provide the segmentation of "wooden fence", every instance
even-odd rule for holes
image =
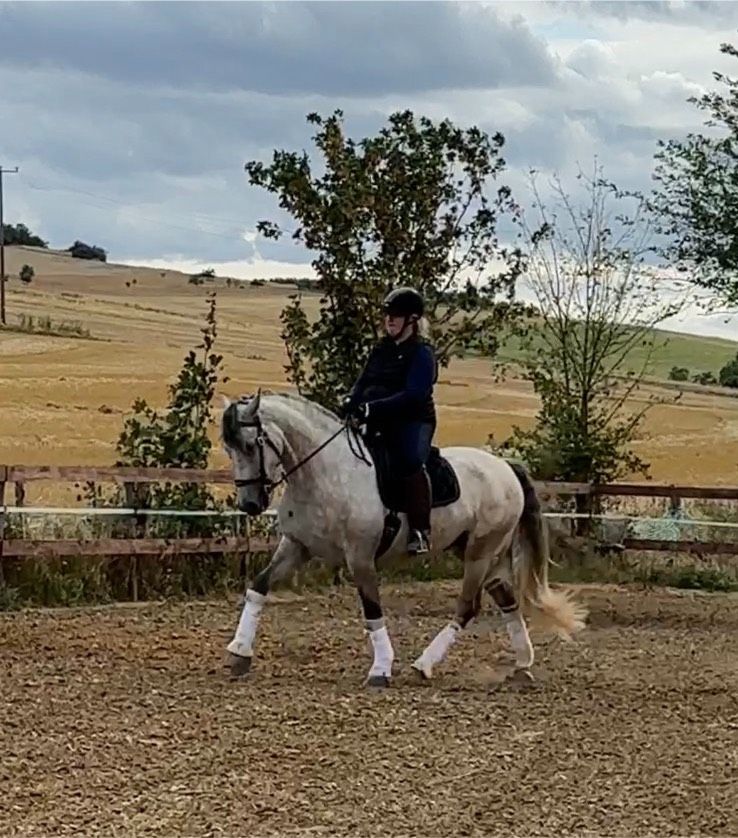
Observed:
[[[0,466],[0,556],[20,558],[89,555],[121,556],[232,553],[255,553],[269,550],[275,545],[272,539],[246,534],[208,538],[150,538],[137,536],[135,531],[140,531],[140,520],[148,514],[146,509],[136,510],[131,537],[82,540],[47,540],[4,538],[7,489],[14,486],[15,507],[24,507],[27,484],[38,481],[112,483],[122,485],[131,506],[135,504],[137,484],[165,482],[232,485],[231,470],[196,470],[176,468],[77,467],[35,466]],[[646,483],[625,483],[605,485],[539,482],[535,487],[544,499],[567,497],[588,499],[587,509],[595,498],[620,497],[669,498],[672,512],[678,510],[685,499],[722,500],[738,502],[738,487],[677,486]],[[626,538],[621,545],[626,549],[689,552],[707,554],[738,554],[738,541],[705,541]],[[692,523],[709,524],[709,520]]]
[[[124,556],[232,553],[254,553],[269,550],[274,546],[272,540],[253,536],[248,531],[243,535],[206,538],[156,538],[138,537],[135,533],[140,527],[140,520],[148,511],[142,508],[133,519],[132,536],[128,538],[76,539],[59,539],[49,540],[4,538],[6,490],[14,485],[15,506],[23,508],[25,500],[27,483],[36,481],[110,483],[123,485],[128,502],[135,502],[135,486],[140,483],[177,482],[203,484],[231,484],[233,480],[230,470],[200,470],[177,468],[83,467],[29,466],[0,466],[0,556],[19,558],[38,557],[43,558],[73,556]]]

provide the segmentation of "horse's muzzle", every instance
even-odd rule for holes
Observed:
[[[264,509],[262,508],[261,504],[254,500],[248,499],[239,500],[238,507],[240,511],[245,513],[250,517],[256,517],[263,513]]]

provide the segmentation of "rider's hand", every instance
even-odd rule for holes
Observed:
[[[367,404],[364,403],[356,405],[351,408],[349,414],[348,419],[352,427],[359,429],[367,423],[369,410]]]
[[[342,419],[346,419],[351,415],[352,401],[351,396],[345,396],[340,403],[337,411],[337,415]]]

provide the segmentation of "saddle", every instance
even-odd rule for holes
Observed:
[[[373,434],[364,436],[364,441],[369,451],[375,466],[379,495],[386,509],[392,513],[407,513],[407,508],[403,494],[403,483],[396,479],[391,454],[381,434]],[[460,498],[460,488],[458,478],[452,466],[440,453],[440,449],[432,445],[426,466],[431,488],[431,508],[438,508],[450,505]]]

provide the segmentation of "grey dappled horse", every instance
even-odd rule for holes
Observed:
[[[357,436],[331,412],[295,394],[258,394],[252,398],[226,403],[221,422],[221,439],[232,462],[239,508],[254,517],[267,509],[274,486],[286,481],[286,488],[277,512],[281,537],[273,557],[248,590],[237,630],[229,646],[232,674],[239,678],[250,670],[257,626],[270,586],[288,577],[299,565],[314,557],[336,568],[346,563],[357,588],[375,656],[366,683],[380,687],[390,683],[394,653],[383,616],[375,560],[382,536],[386,512],[379,493],[374,465]],[[565,593],[549,589],[547,544],[536,492],[525,470],[485,451],[470,447],[448,447],[440,451],[456,471],[461,491],[457,501],[432,511],[432,554],[452,547],[463,557],[464,572],[454,618],[434,638],[412,665],[424,678],[431,678],[433,667],[441,662],[460,632],[480,612],[482,593],[486,589],[500,608],[516,658],[516,668],[528,677],[534,656],[523,612],[565,638],[583,627],[586,610]],[[402,555],[406,542],[406,516],[401,516],[402,526],[382,558]]]

